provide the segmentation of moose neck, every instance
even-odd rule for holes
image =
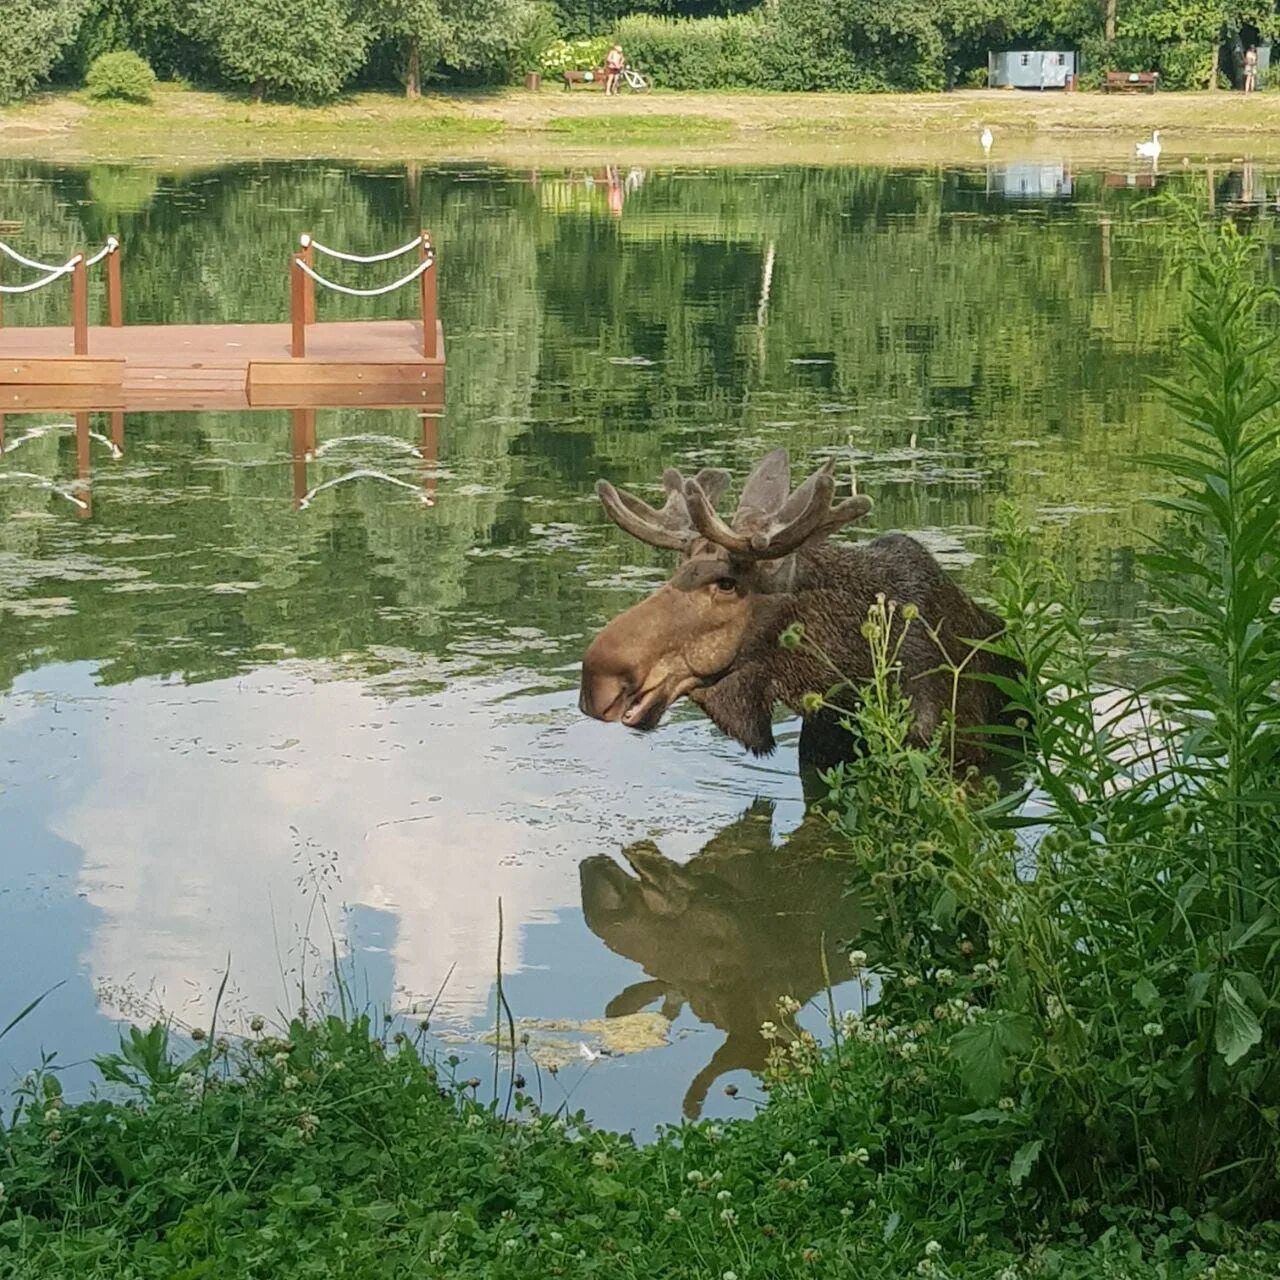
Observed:
[[[861,547],[823,542],[798,552],[793,590],[774,596],[761,596],[752,630],[733,669],[713,686],[690,695],[719,728],[759,755],[774,749],[773,710],[779,702],[800,715],[806,693],[824,693],[843,681],[859,684],[873,675],[870,651],[861,629],[879,594],[902,605],[914,604],[923,620],[946,624],[944,634],[954,639],[942,652],[922,626],[913,627],[900,653],[905,677],[909,677],[918,738],[928,740],[947,701],[942,685],[950,676],[935,674],[940,662],[962,660],[970,650],[960,637],[979,638],[996,634],[1001,624],[954,585],[922,545],[903,535],[889,534]],[[807,717],[801,738],[801,764],[824,768],[848,757],[852,742],[830,712]],[[797,648],[784,648],[778,643],[783,631],[797,622],[804,627],[804,639]]]

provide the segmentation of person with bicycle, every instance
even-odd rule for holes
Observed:
[[[621,45],[614,44],[608,52],[605,63],[606,74],[605,95],[616,95],[618,91],[618,83],[625,65],[625,61]]]

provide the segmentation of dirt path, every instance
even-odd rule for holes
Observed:
[[[977,91],[924,95],[656,93],[606,99],[597,91],[546,86],[537,94],[518,89],[472,94],[433,94],[414,104],[389,94],[359,94],[324,109],[252,104],[241,99],[165,86],[150,107],[85,103],[78,95],[47,95],[0,113],[0,155],[70,162],[150,162],[170,168],[240,159],[319,157],[375,160],[483,160],[521,164],[601,162],[794,163],[978,163],[984,159],[976,139],[984,123],[995,132],[994,159],[1048,158],[1113,163],[1131,160],[1135,141],[1160,127],[1165,148],[1162,165],[1240,157],[1280,159],[1280,95],[1198,94],[1120,95]]]

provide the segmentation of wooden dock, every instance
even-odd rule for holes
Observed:
[[[48,270],[45,280],[23,287],[0,286],[0,293],[19,294],[69,279],[71,324],[63,327],[0,327],[0,411],[97,409],[129,412],[189,410],[224,411],[277,408],[426,406],[440,402],[445,366],[443,330],[437,315],[436,254],[425,231],[409,244],[385,254],[363,256],[332,250],[304,235],[288,261],[290,318],[288,323],[125,325],[118,242],[113,239],[92,259],[79,254],[61,266],[36,263],[0,244],[0,251],[29,267]],[[417,283],[419,319],[316,322],[316,283],[338,292],[371,298]],[[382,288],[356,289],[329,281],[314,268],[316,253],[355,263],[382,263],[416,250],[418,262],[407,275]],[[108,324],[89,325],[87,269],[106,260]]]

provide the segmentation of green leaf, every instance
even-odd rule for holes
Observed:
[[[1012,1077],[1016,1057],[1027,1052],[1031,1045],[1031,1025],[1026,1017],[1009,1013],[999,1013],[960,1029],[951,1037],[950,1048],[962,1080],[976,1101],[984,1103],[993,1102],[998,1098]]]
[[[1228,1066],[1232,1066],[1249,1052],[1251,1048],[1260,1043],[1262,1036],[1261,1027],[1257,1018],[1227,978],[1223,983],[1218,997],[1215,1025],[1215,1046]]]
[[[1016,1187],[1021,1186],[1030,1173],[1036,1162],[1043,1144],[1043,1139],[1036,1139],[1024,1143],[1015,1154],[1010,1164],[1010,1177],[1012,1184]]]
[[[1142,977],[1135,983],[1133,991],[1134,997],[1142,1008],[1148,1010],[1154,1007],[1159,1002],[1159,994],[1153,983],[1147,977]]]

